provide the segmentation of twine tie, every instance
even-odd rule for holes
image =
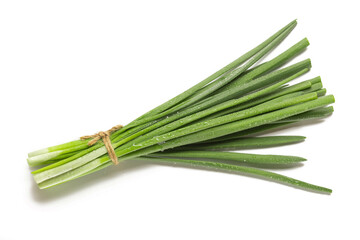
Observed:
[[[105,146],[109,156],[114,165],[117,165],[119,162],[113,147],[111,143],[110,137],[111,133],[112,133],[122,128],[124,126],[120,125],[117,125],[106,131],[101,131],[95,134],[91,135],[84,136],[80,138],[81,140],[92,139],[88,143],[89,146],[91,146],[98,142],[101,139],[103,142]]]

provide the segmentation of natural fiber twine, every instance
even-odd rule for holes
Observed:
[[[122,128],[124,126],[120,125],[117,125],[106,131],[101,131],[93,135],[90,135],[84,136],[79,139],[83,140],[88,139],[93,139],[88,142],[89,147],[90,146],[91,146],[101,139],[102,139],[103,142],[107,150],[108,154],[114,165],[117,165],[118,163],[118,159],[115,152],[113,147],[111,143],[110,137],[111,133],[112,133]]]

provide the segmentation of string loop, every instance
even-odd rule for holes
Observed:
[[[101,131],[95,134],[91,135],[83,136],[79,139],[82,139],[80,140],[93,139],[88,142],[89,147],[93,145],[101,139],[103,142],[107,150],[109,156],[112,162],[116,165],[118,164],[118,159],[116,155],[115,151],[111,143],[110,136],[112,133],[122,128],[124,126],[120,125],[117,125],[106,131]]]

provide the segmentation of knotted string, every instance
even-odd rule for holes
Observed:
[[[106,131],[105,132],[101,131],[93,135],[89,135],[81,137],[80,139],[82,140],[89,139],[93,139],[88,142],[89,147],[90,146],[91,146],[101,139],[102,139],[103,142],[107,150],[109,156],[112,162],[116,165],[118,164],[118,159],[115,152],[113,147],[111,143],[110,137],[111,133],[116,131],[122,128],[124,126],[120,125],[117,125]]]

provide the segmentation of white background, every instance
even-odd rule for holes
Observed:
[[[359,17],[357,1],[205,1],[70,1],[0,1],[0,98],[1,110],[0,239],[55,239],[297,239],[359,239],[359,173],[359,127],[356,115],[358,108],[357,100],[359,81]],[[278,184],[234,174],[148,164],[131,161],[48,190],[39,190],[33,182],[26,160],[27,152],[72,140],[80,136],[107,129],[119,123],[125,124],[146,111],[172,97],[203,79],[256,45],[296,17],[299,24],[292,34],[269,57],[273,57],[303,38],[308,37],[311,44],[307,51],[294,61],[299,61],[308,57],[312,58],[313,70],[300,80],[321,75],[325,86],[336,97],[335,114],[323,122],[278,132],[282,134],[308,136],[303,144],[246,152],[299,155],[309,159],[302,167],[277,172],[309,182],[332,188],[334,192],[330,196],[308,192]]]

